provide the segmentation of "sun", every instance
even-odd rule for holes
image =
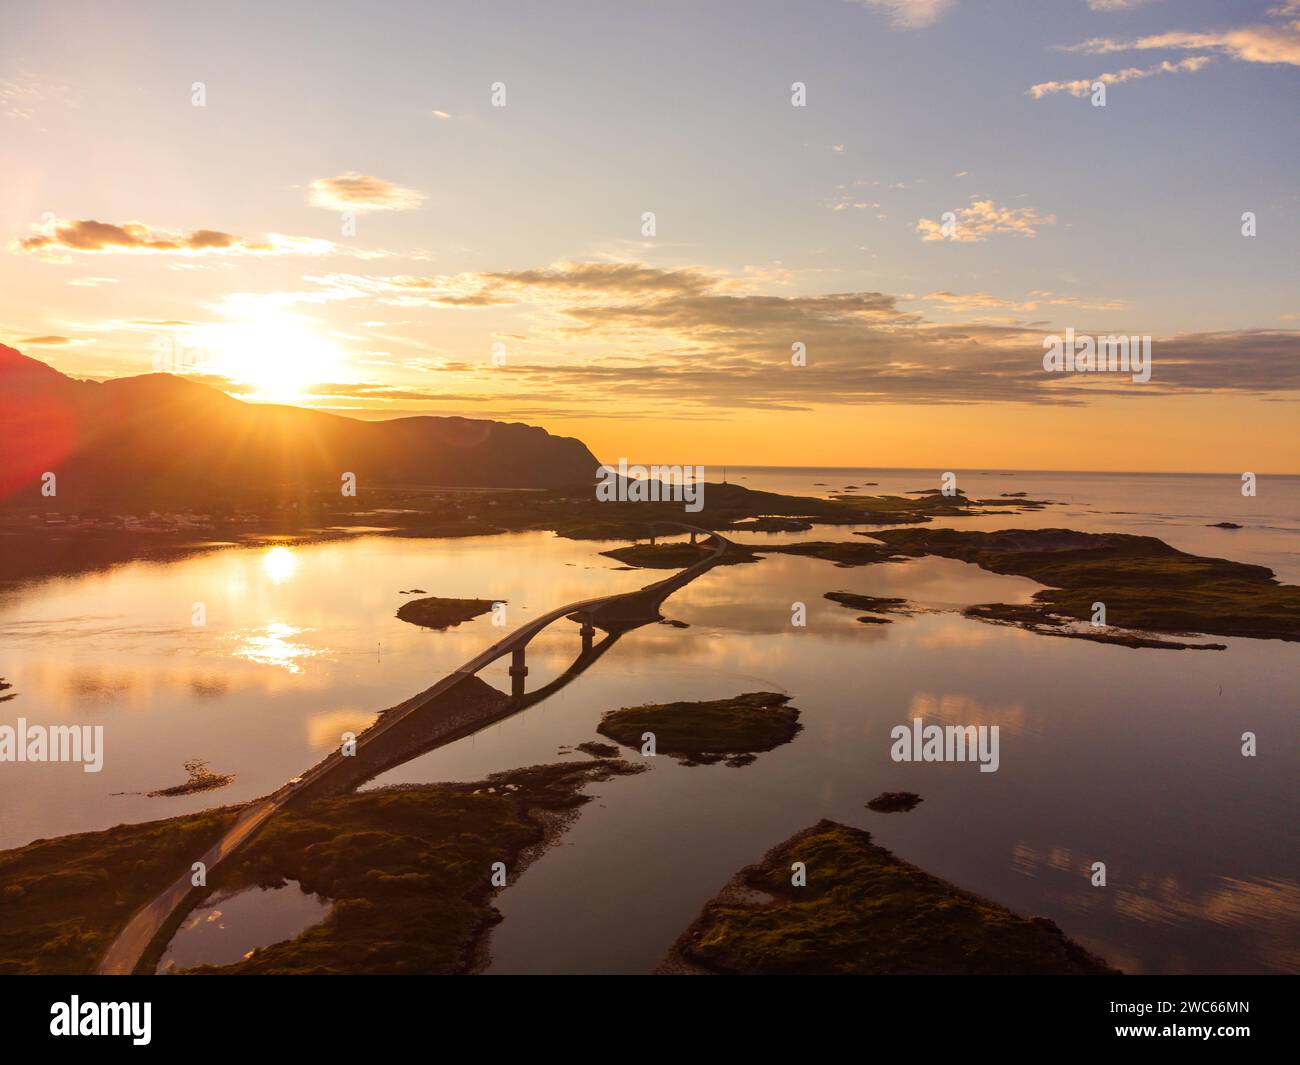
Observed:
[[[254,320],[205,326],[202,342],[208,352],[207,367],[209,372],[251,389],[251,393],[241,393],[240,398],[276,403],[295,403],[310,398],[314,386],[338,380],[346,361],[343,352],[330,340],[320,334],[310,322],[285,314],[266,314]]]

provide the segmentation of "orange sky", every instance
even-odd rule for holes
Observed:
[[[1300,245],[1294,103],[1300,84],[1300,15],[1266,4],[1249,26],[1223,14],[1151,3],[1122,14],[1077,2],[1047,5],[1040,20],[988,19],[975,4],[835,3],[774,6],[750,20],[682,10],[684,33],[616,5],[512,11],[507,34],[488,4],[463,10],[453,33],[419,4],[394,9],[381,31],[360,7],[310,21],[270,4],[244,9],[237,20],[201,5],[164,18],[144,7],[34,5],[9,14],[0,44],[0,340],[77,377],[183,372],[250,401],[304,404],[372,418],[428,413],[523,421],[582,438],[601,458],[674,463],[1239,472],[1300,470],[1300,338],[1294,249]],[[1152,377],[1047,372],[1044,341],[1065,333],[1151,337]],[[1103,109],[1079,86],[1106,75],[1111,96]],[[1127,159],[1120,178],[1092,162]]]
[[[844,466],[955,469],[989,468],[1102,471],[1295,473],[1300,465],[1300,422],[1294,404],[1214,397],[1119,401],[1073,409],[1006,404],[984,405],[978,408],[874,406],[849,408],[825,407],[799,413],[755,414],[712,422],[659,423],[646,439],[645,450],[625,456],[632,460],[702,453],[709,465]],[[605,420],[575,419],[556,428],[586,441],[601,459],[616,459],[629,438],[620,426]],[[1210,426],[1231,428],[1225,437],[1206,430]]]

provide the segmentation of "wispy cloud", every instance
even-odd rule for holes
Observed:
[[[27,122],[40,120],[42,109],[48,105],[76,107],[71,89],[64,83],[41,78],[24,71],[16,71],[10,79],[0,79],[0,117],[15,119]]]
[[[1106,12],[1132,10],[1152,2],[1152,0],[1087,0],[1089,8],[1094,11]]]
[[[35,104],[39,95],[34,85],[9,81],[0,82],[0,116],[28,121],[35,117]]]
[[[1070,307],[1082,310],[1105,311],[1123,310],[1128,304],[1123,300],[1069,296],[1044,290],[1035,290],[1022,299],[999,297],[986,292],[958,293],[947,291],[936,291],[919,298],[915,301],[936,304],[951,310],[1001,310],[1022,313],[1032,313],[1043,307]]]
[[[1035,84],[1025,92],[1037,100],[1049,95],[1064,92],[1077,97],[1086,97],[1091,95],[1093,83],[1098,82],[1109,85],[1147,78],[1166,73],[1195,72],[1211,61],[1210,56],[1195,56],[1176,62],[1166,60],[1158,64],[1144,68],[1128,68],[1118,71],[1102,73],[1089,78],[1066,81],[1052,81]]]
[[[262,240],[251,240],[218,230],[198,229],[186,233],[157,229],[138,222],[109,223],[91,219],[73,220],[60,219],[34,228],[39,232],[16,241],[15,250],[43,258],[65,259],[71,254],[239,255],[275,256],[288,255],[323,256],[337,254],[365,258],[384,257],[387,253],[380,251],[362,251],[321,239],[269,234]],[[112,279],[82,279],[82,283],[112,281]]]
[[[923,241],[980,242],[995,234],[1007,233],[1033,237],[1039,228],[1056,223],[1055,214],[1043,214],[1033,207],[1018,208],[1000,207],[991,200],[972,197],[970,205],[953,211],[954,221],[946,232],[944,222],[925,218],[918,219],[915,227]]]
[[[752,291],[744,279],[701,268],[663,269],[640,263],[562,262],[536,269],[423,277],[328,275],[311,280],[342,298],[464,311],[494,306],[518,306],[530,323],[528,343],[539,353],[566,352],[570,359],[515,360],[493,380],[506,397],[539,394],[600,396],[606,389],[635,390],[647,409],[805,409],[832,398],[845,403],[966,404],[984,402],[1085,403],[1100,394],[1135,395],[1127,381],[1065,378],[1042,373],[1044,322],[1019,320],[938,322],[900,306],[897,295],[866,291],[779,296]],[[1157,375],[1139,390],[1142,395],[1223,390],[1255,393],[1300,390],[1300,331],[1254,330],[1157,338]],[[1120,301],[1035,292],[1018,301],[981,293],[932,292],[921,300],[952,310],[1034,311],[1049,306],[1069,314],[1071,325],[1100,334],[1141,332]],[[809,365],[792,372],[789,366],[790,345],[797,339],[807,346]]]
[[[924,28],[934,24],[953,6],[954,0],[856,0],[866,6],[883,9],[888,12],[891,22],[895,27],[905,29],[915,29]]]
[[[377,297],[381,303],[393,305],[474,308],[534,302],[538,295],[545,292],[556,305],[575,301],[614,302],[634,298],[674,296],[680,298],[700,296],[712,291],[735,290],[745,283],[736,279],[721,279],[693,269],[666,270],[638,263],[582,262],[562,262],[547,267],[521,271],[485,272],[430,276],[333,274],[306,278],[342,298]]]
[[[17,342],[22,345],[45,346],[61,346],[75,344],[79,342],[68,337],[57,335],[43,335],[23,338]]]
[[[309,186],[309,203],[313,206],[341,212],[352,211],[358,212],[371,211],[406,210],[418,208],[424,200],[423,192],[403,187],[377,177],[356,172],[348,172],[337,176],[315,179]],[[439,112],[433,112],[441,117],[451,117]]]
[[[1144,36],[1131,40],[1119,40],[1104,37],[1094,38],[1075,45],[1061,46],[1062,51],[1097,55],[1138,50],[1189,50],[1217,52],[1235,60],[1252,63],[1300,65],[1300,3],[1289,1],[1269,9],[1268,14],[1283,21],[1278,25],[1250,25],[1225,30],[1196,32],[1172,31]]]

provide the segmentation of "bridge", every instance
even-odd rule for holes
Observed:
[[[647,523],[654,544],[657,528],[689,533],[691,543],[712,541],[713,552],[669,577],[633,591],[591,598],[561,606],[525,623],[423,692],[388,710],[356,740],[356,752],[346,756],[338,749],[299,777],[244,808],[220,840],[199,858],[209,876],[249,841],[273,817],[290,804],[332,792],[348,790],[419,753],[445,745],[534,705],[576,678],[608,650],[625,632],[660,619],[659,607],[671,594],[720,563],[733,544],[719,533],[684,523],[655,521]],[[108,948],[95,971],[105,975],[126,975],[140,970],[151,949],[176,930],[184,916],[208,894],[208,888],[193,886],[189,869],[158,896],[135,913]],[[437,711],[451,693],[505,655],[510,655],[511,696],[468,717],[436,723],[433,736],[424,736],[417,752],[405,748],[401,736],[428,711]],[[578,622],[582,650],[573,663],[555,680],[530,694],[526,690],[528,644],[555,621],[565,618]],[[599,644],[594,641],[597,629],[609,634]]]

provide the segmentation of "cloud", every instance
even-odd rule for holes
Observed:
[[[1195,56],[1177,62],[1165,61],[1147,68],[1128,68],[1119,71],[1103,73],[1090,78],[1067,81],[1050,81],[1031,86],[1025,93],[1037,99],[1063,91],[1077,97],[1086,97],[1090,95],[1093,83],[1099,81],[1107,85],[1147,78],[1164,73],[1195,72],[1211,61],[1210,56]]]
[[[1151,2],[1151,0],[1087,0],[1088,5],[1091,10],[1104,12],[1132,10]]]
[[[1072,307],[1083,310],[1112,311],[1122,310],[1129,304],[1122,300],[1066,296],[1043,290],[1031,291],[1022,301],[999,297],[983,292],[960,294],[947,291],[936,291],[919,298],[914,302],[925,302],[937,304],[947,309],[964,311],[996,309],[1024,313],[1032,313],[1044,306]]]
[[[942,222],[924,218],[919,219],[915,228],[924,241],[982,242],[991,234],[1010,233],[1034,237],[1039,227],[1056,223],[1055,214],[1041,214],[1035,207],[1017,208],[999,207],[991,200],[972,197],[970,205],[953,212],[955,218],[951,231],[946,233]]]
[[[14,80],[6,79],[0,80],[0,117],[29,121],[40,121],[40,112],[49,105],[58,105],[69,108],[76,108],[76,103],[72,91],[66,84],[45,80],[25,71],[14,71]]]
[[[36,116],[34,105],[39,96],[38,90],[33,84],[5,81],[0,83],[0,116],[29,121]]]
[[[309,203],[313,206],[341,212],[356,212],[390,210],[407,210],[419,207],[425,198],[419,191],[400,186],[374,176],[353,172],[348,172],[334,177],[315,179],[309,186]]]
[[[637,263],[561,262],[548,267],[521,271],[467,273],[428,277],[405,275],[385,276],[338,274],[307,277],[311,282],[324,286],[324,298],[347,299],[371,296],[391,305],[473,308],[533,302],[543,292],[557,305],[575,301],[594,303],[651,297],[687,297],[701,295],[722,285],[742,286],[742,281],[723,281],[692,269],[665,270]]]
[[[1193,392],[1261,393],[1300,390],[1300,331],[1260,330],[1156,338],[1152,382],[1136,386],[1123,375],[1055,375],[1042,371],[1043,337],[1061,328],[1022,320],[938,322],[900,305],[897,295],[865,291],[777,296],[754,290],[749,280],[702,268],[665,269],[631,262],[559,262],[538,269],[431,276],[325,275],[310,280],[338,297],[471,312],[484,307],[515,306],[528,323],[528,341],[513,341],[509,366],[493,369],[493,390],[508,400],[584,396],[635,391],[645,411],[668,417],[690,411],[744,409],[800,410],[825,402],[947,404],[1018,402],[1081,405],[1103,394],[1131,397]],[[954,310],[1030,311],[1049,306],[1067,311],[1077,332],[1097,335],[1142,333],[1141,323],[1128,319],[1120,302],[1035,291],[1018,301],[988,295],[936,292],[919,301]],[[790,366],[791,344],[806,344],[808,366]],[[564,354],[564,360],[518,358],[519,350]],[[423,399],[414,390],[384,399]]]
[[[1269,9],[1269,14],[1284,21],[1284,25],[1253,25],[1219,31],[1199,32],[1173,31],[1148,35],[1129,41],[1116,40],[1111,38],[1094,38],[1075,45],[1061,47],[1061,51],[1097,55],[1136,50],[1181,50],[1214,51],[1243,62],[1270,64],[1300,65],[1300,3],[1289,0],[1281,5]]]
[[[380,251],[363,251],[339,245],[327,240],[271,234],[257,242],[217,230],[201,229],[180,233],[156,229],[138,222],[108,223],[90,219],[76,220],[59,219],[44,226],[33,226],[39,232],[15,242],[17,251],[45,258],[67,259],[68,254],[103,254],[112,253],[186,255],[254,255],[265,256],[298,255],[320,256],[338,254],[364,258],[378,258],[388,254]],[[113,279],[83,279],[82,283],[109,281]]]
[[[435,109],[430,112],[435,117],[446,120],[452,117],[449,113],[444,111]]]
[[[52,335],[46,335],[23,338],[17,342],[22,345],[58,346],[76,343],[72,339],[64,336]]]
[[[867,6],[885,9],[889,14],[892,25],[902,29],[916,29],[928,27],[939,20],[953,4],[953,0],[857,0]]]

